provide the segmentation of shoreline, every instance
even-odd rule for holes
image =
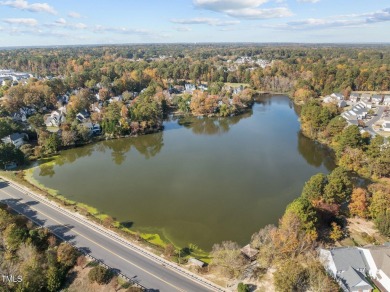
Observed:
[[[40,165],[36,165],[29,168],[18,171],[0,171],[0,179],[7,180],[15,184],[23,186],[33,193],[43,197],[51,201],[60,205],[61,207],[78,214],[106,229],[114,232],[128,240],[144,248],[147,248],[152,250],[154,254],[159,255],[163,254],[165,249],[168,245],[172,245],[177,250],[181,250],[188,247],[175,245],[174,243],[161,233],[150,233],[137,231],[122,225],[119,221],[114,220],[110,215],[100,212],[97,208],[81,202],[71,200],[58,193],[58,191],[47,187],[38,182],[32,175],[34,171]],[[201,249],[197,249],[186,257],[181,256],[181,260],[185,260],[192,256],[203,261],[209,265],[210,261],[209,253]],[[172,257],[169,259],[163,258],[167,260],[176,263],[178,262],[178,257]],[[110,225],[105,224],[106,220]]]

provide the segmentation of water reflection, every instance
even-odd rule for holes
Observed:
[[[237,116],[223,118],[211,117],[213,118],[204,117],[182,116],[178,117],[177,120],[178,125],[183,126],[186,128],[191,129],[194,134],[201,135],[218,135],[223,134],[228,132],[232,126],[238,123],[243,119],[251,117],[254,111],[250,110]]]
[[[301,156],[311,165],[317,167],[324,165],[328,171],[329,171],[335,168],[334,158],[332,153],[330,149],[323,145],[310,139],[305,136],[299,131],[297,134],[298,136],[298,150]]]
[[[156,156],[161,150],[164,144],[163,141],[163,132],[137,137],[112,140],[105,141],[61,152],[61,155],[55,158],[55,163],[47,163],[39,165],[39,176],[47,176],[52,177],[55,173],[54,167],[56,165],[60,166],[72,163],[81,158],[93,155],[96,152],[107,153],[105,152],[110,151],[113,162],[117,165],[121,165],[126,159],[126,154],[133,148],[147,159]]]
[[[131,151],[131,148],[134,148],[147,159],[156,156],[161,150],[164,145],[163,140],[163,132],[159,132],[152,134],[138,137],[122,139],[114,140],[110,140],[99,143],[100,144],[95,150],[104,152],[108,149],[113,150],[111,154],[115,163],[119,165],[125,161],[127,152]]]

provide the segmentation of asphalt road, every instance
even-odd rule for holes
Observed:
[[[80,249],[109,266],[116,269],[129,278],[137,282],[145,287],[150,291],[192,291],[196,292],[209,291],[224,291],[221,287],[216,286],[196,275],[188,272],[174,264],[168,262],[132,244],[111,232],[87,220],[83,217],[79,215],[65,210],[51,202],[8,183],[0,179],[0,202],[7,204],[16,211],[24,215],[36,223],[46,227],[61,238],[72,243]]]

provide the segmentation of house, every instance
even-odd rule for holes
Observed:
[[[202,91],[207,91],[208,90],[208,86],[203,84],[202,84],[198,86],[198,89]]]
[[[98,113],[101,113],[102,111],[102,104],[100,101],[99,103],[95,103],[91,105],[91,111]]]
[[[333,93],[330,95],[334,100],[339,101],[344,100],[344,95],[340,93]]]
[[[109,99],[109,103],[116,102],[121,102],[123,101],[123,97],[120,95],[121,96],[116,96]]]
[[[365,118],[366,118],[367,114],[368,114],[368,110],[364,104],[363,102],[359,102],[359,103],[355,105],[352,109],[341,114],[342,117],[346,119],[349,124],[357,124],[357,120],[361,120]],[[353,121],[354,121],[354,123],[350,123]]]
[[[197,266],[201,268],[205,266],[205,263],[204,262],[192,257],[188,259],[188,263],[191,265],[193,265]]]
[[[46,118],[45,123],[47,127],[58,127],[63,123],[66,121],[65,115],[64,112],[66,112],[66,108],[62,107],[59,109],[54,111]]]
[[[25,145],[25,141],[28,140],[28,135],[25,133],[15,133],[1,139],[4,144],[12,144],[17,148],[21,147],[24,143]]]
[[[101,128],[99,124],[94,124],[90,122],[86,122],[82,123],[82,126],[86,128],[90,131],[90,135],[99,135],[101,132]]]
[[[363,252],[369,266],[369,276],[373,279],[378,282],[388,291],[390,291],[390,246],[383,245],[381,246],[372,246],[361,248]]]
[[[374,105],[370,102],[366,101],[361,101],[360,104],[361,104],[366,108],[371,109],[373,106]]]
[[[363,251],[354,247],[341,247],[339,248],[335,248],[328,250],[324,249],[320,249],[320,258],[325,268],[338,282],[343,290],[346,291],[366,292],[372,291],[373,288],[365,276],[369,269],[369,266],[365,258]]]
[[[344,100],[342,100],[338,102],[338,107],[341,108],[348,106],[347,105],[346,101]]]
[[[90,116],[89,112],[85,109],[80,112],[78,114],[77,112],[76,119],[82,123],[86,121]]]
[[[382,95],[373,95],[371,98],[372,103],[378,105],[381,103],[383,98],[382,99]]]
[[[385,121],[384,123],[383,121],[382,127],[383,131],[390,132],[390,123],[389,121]]]
[[[385,95],[383,101],[383,105],[390,106],[390,95]]]
[[[358,102],[360,98],[360,94],[356,93],[351,93],[349,99],[351,102],[356,103]]]
[[[360,99],[362,101],[369,102],[371,99],[371,94],[369,93],[362,93]]]
[[[185,90],[187,93],[191,93],[192,94],[195,89],[196,91],[196,86],[193,84],[185,84]]]
[[[323,102],[326,103],[333,103],[334,101],[333,97],[329,95],[328,95],[324,97]]]
[[[248,244],[241,249],[241,253],[247,258],[252,261],[254,261],[255,260],[257,255],[259,252],[259,250],[251,248],[250,244]]]

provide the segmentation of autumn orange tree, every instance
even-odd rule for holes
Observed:
[[[368,192],[365,189],[361,188],[355,188],[352,193],[351,198],[351,200],[349,204],[349,209],[352,216],[357,216],[361,218],[367,218],[368,214],[369,198]]]

